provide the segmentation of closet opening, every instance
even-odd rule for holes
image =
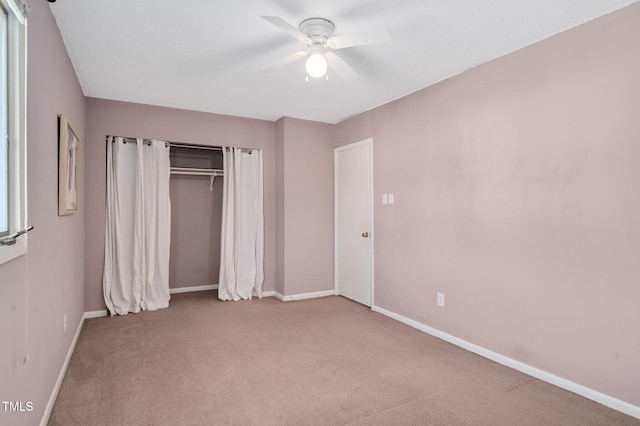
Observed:
[[[246,300],[263,295],[264,261],[263,157],[261,149],[230,148],[190,145],[148,139],[107,136],[107,237],[105,241],[105,301],[112,315],[168,307],[169,293],[216,289],[220,300]]]
[[[169,285],[173,292],[203,286],[217,288],[220,269],[220,255],[223,189],[223,155],[221,147],[196,146],[170,143],[170,164],[171,170],[170,187],[171,209],[171,232],[169,278]]]

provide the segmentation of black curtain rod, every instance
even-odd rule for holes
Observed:
[[[193,144],[189,144],[180,142],[163,141],[172,147],[180,148],[199,149],[219,151],[222,151],[223,147],[217,146],[213,146]],[[120,137],[124,139],[126,144],[126,140],[132,141],[136,141],[138,138],[111,135],[107,135],[106,138],[107,142],[110,137]],[[150,146],[151,139],[143,138],[143,142],[145,142]],[[247,148],[239,148],[242,150],[250,152],[253,149]]]
[[[191,144],[187,144],[178,142],[166,141],[162,141],[171,146],[189,148],[199,149],[222,150],[222,147],[211,146]],[[135,141],[139,138],[111,135],[106,135],[107,142],[110,136],[114,138],[120,137],[124,140],[125,144],[128,141]],[[147,143],[149,146],[152,139],[145,138],[141,138],[143,141],[143,143]]]

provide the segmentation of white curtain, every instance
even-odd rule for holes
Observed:
[[[262,286],[264,279],[264,229],[263,206],[263,159],[261,150],[247,150],[236,148],[224,148],[223,152],[224,168],[220,268],[218,299],[223,300],[251,299],[253,295],[262,298]]]
[[[168,277],[170,244],[170,213],[169,184],[170,174],[169,147],[162,141],[125,140],[119,137],[109,137],[107,144],[107,190],[106,213],[105,265],[103,281],[104,298],[111,315],[125,315],[130,312],[136,313],[142,310],[154,310],[168,307],[170,297]]]

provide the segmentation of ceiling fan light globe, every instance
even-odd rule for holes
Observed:
[[[318,53],[310,55],[306,62],[306,70],[309,76],[316,78],[321,78],[326,74],[328,67],[327,61],[323,54]]]

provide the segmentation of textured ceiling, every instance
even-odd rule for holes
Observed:
[[[375,1],[353,0],[254,0],[232,1],[200,0],[59,0],[51,6],[85,96],[270,120],[276,120],[283,116],[333,123],[383,104],[639,0],[379,0]],[[263,19],[262,15],[278,16],[296,27],[307,17],[323,17],[335,22],[335,36],[387,27],[394,40],[383,44],[345,49],[336,52],[361,76],[355,82],[346,82],[330,71],[328,80],[305,80],[304,60],[300,60],[278,71],[264,75],[257,71],[285,56],[304,49],[303,44]]]

